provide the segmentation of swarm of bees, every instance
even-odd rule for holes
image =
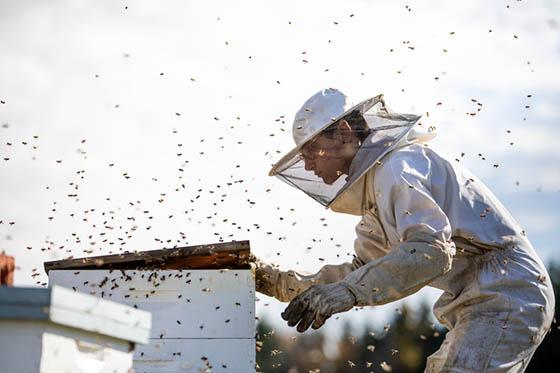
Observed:
[[[41,217],[53,224],[58,224],[61,214],[65,214],[74,221],[88,225],[88,233],[84,234],[69,226],[68,236],[59,243],[47,237],[42,243],[24,246],[31,255],[46,253],[71,259],[81,250],[80,255],[123,253],[129,252],[129,242],[133,241],[140,231],[157,231],[157,214],[150,201],[133,199],[118,203],[111,207],[78,207],[84,184],[88,182],[88,170],[84,168],[73,169],[64,190],[55,190],[49,185],[42,186],[49,192],[49,196],[58,195],[51,203],[47,216]],[[166,209],[173,193],[181,193],[188,202],[180,215],[175,212],[166,214],[164,224],[176,224],[184,229],[185,225],[196,227],[191,217],[196,215],[202,200],[210,201],[209,205],[218,210],[220,205],[234,198],[238,199],[240,209],[251,209],[262,201],[252,195],[247,180],[224,173],[223,182],[215,185],[197,184],[196,180],[189,180],[189,166],[194,162],[205,162],[206,150],[196,153],[178,141],[174,153],[178,160],[176,184],[169,190],[161,190],[154,196],[146,196],[157,202],[157,206]],[[285,232],[277,233],[276,226],[267,227],[262,221],[250,224],[235,221],[229,217],[220,217],[217,211],[206,211],[206,216],[195,223],[207,223],[218,228],[214,235],[220,243],[234,238],[235,234],[260,232],[281,242],[286,240]],[[21,139],[10,138],[11,123],[1,123],[0,138],[5,139],[0,147],[2,166],[6,167],[18,161],[17,150],[36,161],[41,144],[37,134]],[[103,278],[98,284],[81,283],[91,287],[91,292],[101,297],[112,297],[114,290],[121,290],[137,273],[121,271],[121,277]],[[171,276],[155,272],[141,274],[154,287],[141,293],[134,287],[127,287],[125,298],[154,297],[160,284]],[[333,245],[337,258],[343,256],[352,258],[352,252],[342,252],[335,237],[313,238],[309,244],[303,246],[307,252],[326,244]],[[154,237],[154,242],[162,247],[173,248],[189,244],[189,234],[181,231],[173,237]],[[403,40],[384,51],[394,55],[403,52],[414,54],[423,46],[413,40]],[[134,184],[138,177],[125,166],[111,160],[105,162],[109,171],[118,169],[118,176],[123,182]],[[0,216],[0,225],[6,241],[11,241],[17,224],[10,216]],[[312,50],[298,50],[295,54],[298,62],[311,69],[318,59]],[[478,98],[470,98],[467,117],[483,116],[488,110]],[[272,119],[274,131],[268,136],[287,135],[285,114],[281,114]],[[357,18],[352,12],[346,17],[327,21],[328,25],[336,32],[343,32],[345,25]],[[289,216],[296,208],[277,207],[279,222],[295,226],[298,222]],[[208,122],[230,123],[231,130],[242,121],[238,115],[231,121],[220,114],[208,113]],[[214,144],[220,151],[226,147],[228,138],[221,134],[212,138],[206,136],[198,142]],[[37,267],[33,267],[29,275],[37,286],[48,286]],[[88,142],[86,138],[72,145],[77,148],[77,154],[86,159]],[[453,51],[455,31],[446,31],[451,45],[440,46],[438,50],[448,54]],[[178,279],[183,279],[186,286],[194,283],[190,272],[180,271],[172,275]],[[66,159],[56,157],[48,161],[54,166],[68,171]],[[194,87],[201,82],[201,77],[189,76],[181,78]],[[9,107],[12,101],[8,96],[0,98],[0,122],[2,109]],[[189,115],[181,110],[175,110],[166,114],[179,120]],[[477,153],[480,161],[489,161],[493,168],[498,169],[501,164],[494,160],[490,161],[481,153]],[[269,81],[279,90],[289,82],[274,78]],[[185,293],[180,293],[175,296],[179,302],[191,303],[191,298]],[[226,169],[242,169],[244,165],[229,161],[224,164]],[[477,212],[483,221],[493,212],[489,207]],[[533,94],[526,94],[523,109],[530,110]],[[328,230],[330,226],[327,218],[321,217],[316,225]],[[445,72],[440,71],[429,77],[436,82],[444,80]],[[507,145],[512,146],[516,143],[511,140],[513,129],[506,129]],[[61,210],[62,201],[77,202],[67,211]],[[151,75],[169,79],[170,74],[162,71],[152,71]],[[223,42],[223,47],[232,49],[237,45],[229,38]],[[268,157],[279,155],[281,150],[267,150],[263,156]],[[384,361],[379,367],[386,372],[392,372],[392,367]],[[105,75],[100,73],[88,73],[98,81],[102,81]],[[213,367],[204,355],[201,359],[209,372]],[[467,154],[461,151],[455,158],[455,162],[461,162]],[[209,286],[201,288],[201,292],[212,295],[213,289]],[[247,140],[235,138],[231,144],[244,145]],[[442,99],[435,103],[435,109],[449,104]],[[292,27],[297,25],[297,21],[287,20],[283,26]],[[226,235],[218,231],[225,226],[234,232]],[[171,136],[185,136],[179,130],[173,129]],[[267,186],[263,189],[267,198],[272,191],[272,187]],[[397,75],[406,75],[406,68],[395,70]],[[409,13],[414,11],[409,5],[404,5],[404,12]],[[321,72],[330,72],[332,67],[321,66]],[[232,323],[231,315],[223,319],[224,324]],[[315,260],[322,263],[328,260],[322,255]],[[151,177],[151,182],[160,183],[159,177]],[[331,46],[334,38],[322,40]],[[116,109],[126,109],[119,104],[111,104]],[[176,325],[182,326],[185,320],[175,320]],[[368,345],[367,350],[374,353],[375,346]],[[281,355],[282,351],[273,350],[273,356]],[[106,196],[104,202],[113,202],[112,197]],[[348,367],[353,368],[357,365],[349,360]],[[123,57],[130,59],[131,53],[123,53]],[[247,57],[252,64],[255,55],[251,55]],[[214,310],[219,311],[223,305],[216,305]],[[409,216],[411,212],[404,209],[403,214]],[[519,34],[513,34],[513,39],[519,39]],[[282,251],[276,251],[276,256],[282,256]],[[203,330],[206,325],[200,324],[198,329]],[[174,352],[173,356],[181,356],[181,352]],[[474,183],[475,179],[469,179],[466,183]],[[235,306],[241,306],[241,302],[235,302]],[[81,271],[76,271],[74,275],[79,276]],[[525,229],[519,234],[527,235]],[[360,76],[365,77],[365,73],[360,71]],[[487,29],[490,35],[494,29]],[[542,283],[545,278],[538,278]]]

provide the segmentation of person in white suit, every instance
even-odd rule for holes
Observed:
[[[449,162],[427,146],[436,133],[420,116],[390,112],[381,94],[352,106],[345,95],[336,89],[324,89],[311,97],[296,114],[292,131],[297,146],[275,164],[270,173],[304,192],[326,207],[336,212],[362,216],[356,228],[353,262],[324,266],[314,275],[305,275],[291,270],[283,271],[255,257],[257,291],[290,303],[281,316],[300,332],[321,327],[331,315],[349,310],[355,306],[374,306],[394,301],[412,294],[427,285],[440,289],[444,292],[434,306],[434,315],[449,330],[441,347],[427,359],[426,372],[523,372],[536,349],[550,328],[554,313],[554,295],[547,271],[521,227],[489,189],[471,173],[457,162]]]

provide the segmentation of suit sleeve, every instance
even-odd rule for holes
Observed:
[[[451,239],[451,228],[448,218],[434,199],[430,191],[430,161],[424,153],[404,152],[391,157],[377,168],[373,182],[380,219],[384,225],[389,224],[394,226],[400,238],[400,243],[393,248],[384,256],[370,261],[358,269],[348,274],[343,280],[356,297],[358,306],[383,304],[397,300],[414,293],[451,269],[452,261],[455,251],[455,246]]]
[[[305,275],[292,270],[286,271],[281,271],[275,268],[269,267],[268,272],[273,284],[274,288],[270,289],[275,298],[281,301],[289,301],[313,285],[328,284],[343,280],[350,273],[363,265],[371,259],[380,257],[386,254],[387,250],[385,245],[385,241],[382,237],[382,231],[377,220],[370,214],[365,214],[355,228],[356,234],[356,238],[354,242],[354,247],[355,255],[352,261],[336,265],[324,265],[317,273],[310,275]]]
[[[275,288],[271,291],[276,299],[285,302],[291,301],[293,298],[314,285],[335,283],[342,280],[350,273],[364,264],[359,258],[355,257],[352,262],[347,262],[335,265],[324,265],[317,273],[309,275],[305,275],[292,270],[286,271],[275,270]]]

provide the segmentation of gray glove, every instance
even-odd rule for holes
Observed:
[[[316,285],[311,287],[293,299],[285,310],[281,315],[284,320],[288,321],[288,326],[294,326],[298,324],[297,328],[298,332],[304,332],[312,325],[313,330],[321,327],[329,317],[336,313],[347,311],[351,309],[356,303],[356,297],[344,282],[337,282],[332,284],[320,285]]]

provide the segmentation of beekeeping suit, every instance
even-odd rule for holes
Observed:
[[[440,349],[428,358],[426,372],[522,372],[551,325],[554,312],[554,294],[546,269],[521,227],[487,187],[459,163],[447,161],[427,146],[436,133],[419,116],[393,113],[385,105],[382,94],[353,106],[339,90],[327,89],[319,92],[306,102],[296,116],[293,131],[297,146],[274,166],[271,173],[308,194],[317,201],[334,211],[362,216],[356,228],[355,256],[352,262],[324,266],[317,274],[305,275],[292,271],[282,271],[263,262],[257,262],[257,290],[283,301],[291,301],[283,316],[292,326],[299,322],[298,329],[318,328],[334,313],[346,311],[354,306],[371,306],[391,302],[412,294],[427,285],[444,290],[434,307],[434,315],[449,331]],[[302,168],[301,147],[328,127],[352,111],[362,114],[371,130],[353,159],[348,173],[331,185],[324,185],[316,176]]]

